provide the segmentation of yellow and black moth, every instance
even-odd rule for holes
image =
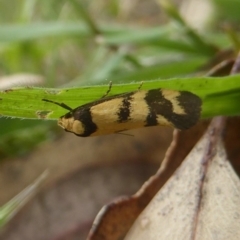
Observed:
[[[58,119],[58,125],[67,131],[82,137],[102,135],[121,132],[126,130],[159,125],[171,126],[181,130],[187,129],[196,124],[200,116],[201,110],[201,99],[194,94],[186,91],[180,91],[161,89],[153,89],[151,90],[140,90],[132,92],[115,95],[116,96],[105,97],[98,100],[78,107],[73,109],[63,103],[60,103],[45,99],[41,99],[44,101],[56,104],[70,111]]]

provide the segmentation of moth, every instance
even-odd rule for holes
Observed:
[[[201,99],[193,93],[185,91],[179,91],[163,89],[144,90],[139,90],[135,91],[102,98],[98,100],[78,107],[73,109],[63,103],[60,103],[45,99],[41,100],[58,105],[68,110],[69,112],[59,118],[58,125],[68,132],[74,133],[76,135],[82,137],[104,135],[121,132],[126,130],[159,125],[170,126],[182,130],[187,129],[196,124],[200,117],[201,111]]]

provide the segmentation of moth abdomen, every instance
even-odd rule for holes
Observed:
[[[146,122],[146,126],[161,125],[171,125],[176,128],[181,130],[188,129],[196,123],[200,117],[201,110],[201,106],[202,102],[200,98],[194,94],[186,91],[177,91],[161,89],[155,89],[153,90],[149,90],[146,95],[145,99],[149,107],[149,113]]]

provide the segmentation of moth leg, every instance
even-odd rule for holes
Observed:
[[[109,87],[107,91],[101,98],[105,98],[109,93],[111,91],[112,85],[112,81],[109,82]]]
[[[122,132],[123,131],[118,131],[120,132],[115,132],[115,134],[124,135],[125,136],[129,136],[133,137],[134,135]]]
[[[143,82],[142,80],[138,88],[138,92],[140,90],[143,84]]]
[[[42,99],[42,101],[49,102],[59,106],[70,111],[74,110],[67,105],[63,103],[59,103],[51,100],[46,99]]]

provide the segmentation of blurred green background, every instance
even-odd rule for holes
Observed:
[[[111,81],[115,84],[132,83],[157,79],[165,79],[203,76],[211,67],[225,59],[230,59],[239,49],[239,42],[238,37],[240,14],[239,15],[240,1],[235,0],[173,1],[176,7],[170,5],[170,1],[122,0],[40,0],[20,0],[16,1],[0,0],[0,91],[17,86],[39,86],[52,88],[59,87],[76,87],[81,86],[107,84]],[[45,141],[51,141],[59,137],[64,132],[57,127],[55,121],[29,120],[14,119],[2,117],[0,121],[0,162],[17,155],[24,156],[39,143]],[[228,56],[227,51],[223,58],[218,52],[232,48]]]
[[[114,83],[140,82],[149,80],[202,75],[207,68],[203,68],[221,50],[226,49],[239,43],[234,33],[238,26],[240,1],[215,0],[209,1],[201,1],[199,7],[197,1],[174,1],[177,7],[175,10],[169,1],[122,1],[58,0],[44,0],[40,1],[32,0],[20,0],[13,3],[6,0],[1,0],[0,29],[0,44],[1,48],[0,70],[1,76],[0,81],[3,90],[14,86],[29,86],[40,85],[46,87],[61,87],[106,84],[110,81]],[[0,160],[8,156],[25,153],[38,143],[47,139],[54,139],[60,132],[53,122],[36,121],[5,118],[0,118]],[[183,19],[179,19],[180,13]],[[197,11],[198,7],[202,11]]]

